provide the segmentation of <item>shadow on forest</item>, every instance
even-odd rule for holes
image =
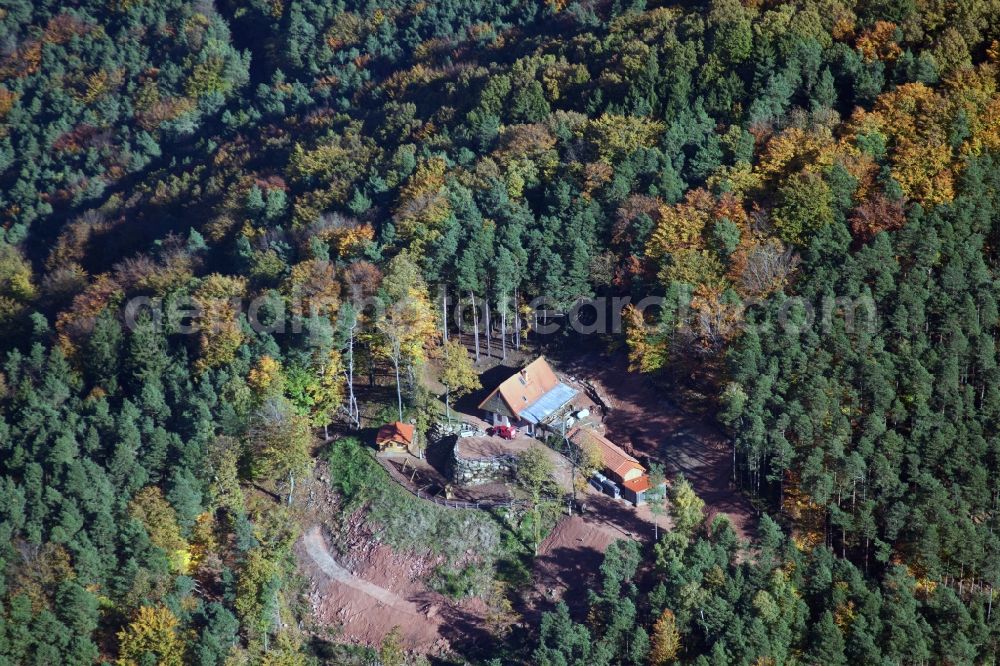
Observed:
[[[485,398],[505,380],[516,372],[515,368],[504,365],[497,365],[482,372],[479,377],[482,388],[463,397],[454,403],[454,408],[460,412],[482,417],[478,406]]]
[[[561,587],[566,589],[561,599],[566,603],[575,619],[582,620],[586,617],[588,605],[587,592],[595,587],[599,576],[599,568],[604,559],[603,553],[592,547],[582,548],[560,547],[549,554],[536,558],[536,570],[543,571],[537,582],[543,591],[542,602],[534,604],[530,609],[518,609],[530,619],[537,621],[543,612],[554,610],[558,600],[549,596],[548,590]]]

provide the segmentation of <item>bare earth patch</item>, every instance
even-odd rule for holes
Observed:
[[[653,516],[647,505],[637,508],[621,500],[615,500],[589,488],[585,496],[583,513],[563,518],[540,545],[534,568],[535,589],[529,601],[535,611],[546,610],[556,601],[564,600],[574,609],[584,608],[586,590],[599,583],[599,569],[605,552],[610,544],[619,539],[637,540],[650,543],[654,540],[654,519],[661,533],[671,525],[666,515]]]
[[[603,559],[603,554],[610,544],[625,536],[612,526],[599,524],[575,514],[560,521],[540,546],[535,565],[536,588],[546,600],[555,601],[563,598],[567,591],[581,587],[588,587]]]
[[[399,556],[384,544],[369,544],[365,552],[346,558],[358,566],[351,571],[331,553],[321,526],[313,526],[298,542],[295,549],[301,570],[309,580],[309,599],[315,620],[320,624],[341,628],[340,641],[376,647],[394,627],[399,626],[405,648],[423,653],[445,654],[451,651],[452,642],[462,637],[454,632],[465,622],[454,623],[457,617],[463,617],[468,622],[480,623],[486,607],[480,600],[453,601],[427,588],[418,578],[429,564],[416,558]]]

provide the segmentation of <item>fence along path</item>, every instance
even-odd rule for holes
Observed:
[[[409,480],[387,459],[377,455],[378,462],[400,486],[419,499],[432,502],[443,507],[461,509],[483,510],[497,508],[509,508],[523,504],[522,502],[511,500],[500,502],[488,501],[484,500],[475,502],[448,499],[431,495],[413,487]]]

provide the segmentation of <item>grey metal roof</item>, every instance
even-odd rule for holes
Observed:
[[[546,393],[529,407],[522,410],[519,416],[532,423],[536,424],[543,421],[577,395],[578,391],[565,384],[560,382],[557,386]]]

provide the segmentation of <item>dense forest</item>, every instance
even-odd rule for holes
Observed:
[[[648,551],[629,541],[611,546],[582,618],[562,606],[467,657],[500,664],[814,664],[993,663],[1000,651],[1000,621],[992,609],[1000,571],[1000,367],[1000,2],[922,0],[517,1],[285,0],[5,0],[0,15],[0,664],[340,664],[366,656],[328,656],[305,627],[291,548],[298,536],[296,485],[318,459],[354,460],[355,451],[331,435],[404,412],[425,429],[436,405],[418,379],[460,325],[479,352],[531,340],[532,298],[564,311],[584,297],[660,297],[658,308],[624,307],[624,330],[599,336],[665,392],[712,414],[731,438],[737,484],[761,512],[753,544],[741,543],[724,519],[707,520],[683,480],[670,488],[674,526]],[[468,304],[465,321],[442,321],[450,303]],[[565,344],[583,344],[569,326],[547,336]],[[353,493],[346,472],[331,483],[345,497]]]

